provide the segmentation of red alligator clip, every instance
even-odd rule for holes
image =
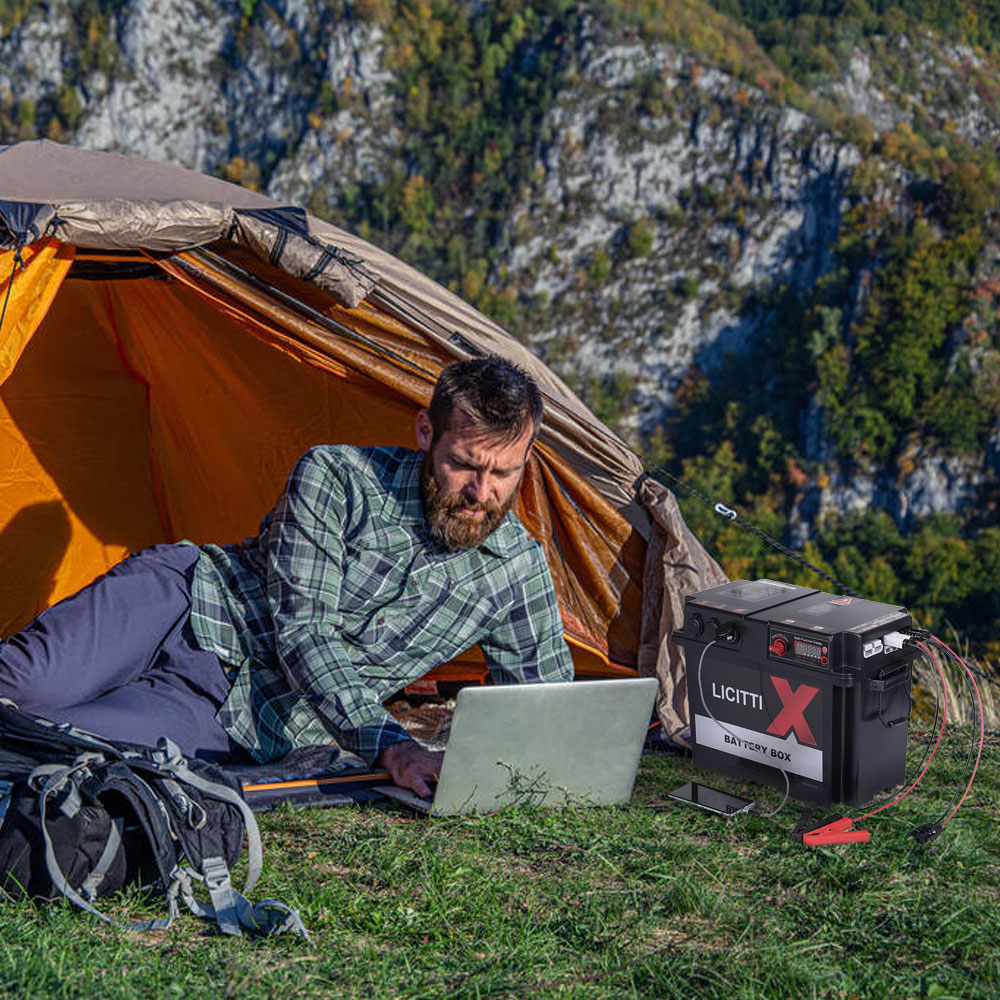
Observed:
[[[812,823],[805,812],[792,833],[796,840],[808,846],[812,846],[869,841],[869,832],[865,830],[852,830],[853,819],[837,814],[829,816],[817,823]]]

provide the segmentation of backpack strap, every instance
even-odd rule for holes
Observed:
[[[196,870],[177,869],[171,876],[179,882],[181,896],[191,912],[204,918],[214,919],[223,933],[240,936],[243,930],[266,934],[295,933],[312,943],[298,911],[272,899],[253,904],[232,885],[229,868],[221,854],[188,859],[196,865]],[[204,795],[235,806],[243,817],[248,849],[248,865],[243,892],[249,892],[257,882],[262,868],[262,849],[259,829],[254,815],[241,795],[228,785],[207,778],[193,771],[175,744],[167,738],[160,738],[151,760],[134,760],[129,762],[137,768],[148,768],[161,778],[168,789],[185,784]],[[207,905],[194,898],[193,880],[203,881],[211,901]],[[192,801],[185,806],[191,827],[197,827],[197,818],[191,810],[200,808]],[[175,796],[175,806],[184,799]]]
[[[122,925],[98,910],[69,883],[58,862],[46,820],[49,798],[60,791],[67,782],[89,770],[93,755],[84,754],[73,764],[60,768],[54,765],[44,765],[32,773],[31,780],[35,788],[40,781],[39,796],[40,824],[44,842],[45,860],[50,879],[57,890],[82,910],[113,926],[122,926],[128,930],[143,931],[168,929],[176,914],[176,902],[172,900],[168,917],[150,921],[139,921]],[[108,851],[107,844],[102,859]]]
[[[156,793],[126,761],[113,761],[85,780],[85,792],[92,798],[99,801],[107,793],[115,793],[125,799],[144,831],[161,885],[166,890],[170,883],[171,875],[178,863],[176,837],[170,825],[169,817]]]
[[[99,752],[113,759],[123,757],[123,748],[94,734],[79,729],[66,722],[56,722],[24,712],[7,699],[0,698],[0,735],[7,741],[13,741],[37,748],[50,754],[54,752],[63,753],[67,751],[78,753],[87,750]]]
[[[266,935],[294,933],[302,937],[312,946],[312,940],[299,912],[278,901],[269,899],[253,903],[231,885],[229,870],[221,857],[204,858],[202,876],[190,871],[179,871],[182,897],[191,912],[202,918],[215,919],[223,933],[241,937],[243,930]],[[205,882],[211,902],[206,904],[196,899],[193,892],[193,877]]]
[[[112,817],[107,841],[101,855],[91,871],[86,877],[80,887],[81,894],[89,901],[93,901],[97,896],[99,887],[109,871],[114,859],[122,845],[122,832],[125,823],[120,817]]]
[[[261,839],[256,819],[243,797],[232,788],[227,785],[207,779],[193,772],[175,744],[167,738],[160,738],[151,762],[137,759],[130,761],[131,765],[138,768],[147,767],[160,775],[169,775],[177,781],[191,786],[204,794],[226,802],[237,808],[243,819],[246,833],[248,852],[248,866],[242,892],[250,892],[258,880],[262,870],[263,856]]]
[[[312,942],[298,912],[273,899],[254,904],[232,886],[229,869],[223,856],[189,858],[200,870],[182,869],[174,843],[180,839],[170,825],[167,805],[137,772],[143,771],[162,780],[177,809],[184,798],[184,819],[195,831],[206,823],[206,815],[198,802],[175,794],[184,785],[236,807],[244,820],[249,856],[244,892],[252,889],[262,869],[262,845],[255,817],[242,797],[233,788],[195,773],[172,742],[162,738],[152,755],[117,751],[110,764],[102,753],[84,751],[70,764],[41,764],[32,771],[27,782],[37,790],[47,870],[54,887],[79,908],[109,924],[136,931],[168,929],[177,913],[179,896],[194,914],[216,920],[222,933],[238,936],[245,930],[267,934],[293,932]],[[84,794],[97,800],[102,793],[113,791],[123,796],[139,820],[149,841],[167,896],[169,912],[166,918],[120,924],[91,905],[121,845],[121,821],[112,820],[111,830],[99,860],[78,891],[69,882],[58,861],[47,823],[50,799],[64,792],[58,808],[71,817],[81,806],[81,786]],[[205,905],[194,897],[193,880],[205,883],[211,901]]]

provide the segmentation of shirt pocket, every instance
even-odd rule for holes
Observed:
[[[383,537],[348,546],[343,560],[340,606],[345,614],[364,614],[367,609],[381,606],[404,597],[408,571],[413,558],[413,540],[402,532],[387,532]]]
[[[488,634],[496,620],[496,608],[492,599],[472,585],[454,583],[446,577],[419,575],[408,581],[400,597],[375,611],[355,636],[356,642],[366,647],[368,654],[389,659],[401,656],[432,666],[445,661],[462,652]]]

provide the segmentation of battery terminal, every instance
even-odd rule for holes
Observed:
[[[886,634],[883,638],[884,648],[886,652],[901,650],[910,637],[898,631],[894,631]]]

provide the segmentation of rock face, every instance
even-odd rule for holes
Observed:
[[[204,171],[213,169],[225,155],[228,143],[228,122],[215,87],[202,87],[200,82],[211,80],[227,37],[227,23],[214,17],[212,3],[195,4],[181,0],[138,0],[120,12],[115,27],[120,48],[122,71],[112,78],[96,73],[87,81],[88,111],[73,142],[89,148],[125,151],[142,150],[142,155],[159,160],[170,160]]]
[[[782,283],[809,285],[830,265],[828,249],[838,230],[844,186],[860,157],[857,150],[822,133],[804,114],[769,103],[765,96],[721,72],[704,67],[679,50],[665,45],[605,47],[596,38],[585,43],[578,60],[578,86],[562,94],[545,118],[537,182],[513,212],[506,274],[527,294],[544,303],[558,303],[556,322],[544,308],[529,330],[530,343],[558,367],[589,367],[594,373],[620,369],[638,378],[639,424],[651,425],[664,416],[676,384],[693,362],[710,373],[727,352],[743,353],[765,329],[766,317],[741,318],[740,308],[748,292]],[[567,345],[575,345],[567,362]]]
[[[340,192],[354,185],[380,183],[393,168],[404,170],[399,157],[400,135],[393,92],[394,77],[384,66],[383,30],[378,26],[359,22],[349,26],[341,25],[330,37],[324,76],[327,92],[336,96],[337,108],[332,113],[317,117],[306,127],[296,148],[278,163],[268,187],[272,196],[302,204],[328,201],[335,203]]]
[[[580,391],[616,378],[629,387],[629,410],[618,426],[637,439],[669,414],[676,389],[694,364],[710,376],[728,356],[742,357],[768,337],[773,315],[756,303],[779,285],[808,288],[831,267],[830,249],[840,230],[847,186],[864,157],[858,148],[809,117],[677,47],[643,40],[590,23],[566,45],[564,81],[542,113],[534,172],[507,205],[488,282],[517,292],[524,320],[517,332]],[[401,153],[403,96],[389,58],[385,30],[347,4],[310,0],[144,0],[95,4],[101,18],[84,23],[77,3],[32,3],[18,23],[0,27],[0,105],[11,124],[2,142],[61,129],[61,138],[82,145],[167,160],[250,184],[321,214],[351,201],[356,191],[410,171]],[[841,76],[818,87],[877,137],[907,127],[919,114],[977,144],[998,143],[1000,134],[983,64],[974,53],[899,35],[854,50]],[[1000,476],[1000,429],[990,453],[974,459],[947,457],[924,447],[913,453],[908,471],[842,469],[802,490],[792,518],[798,540],[807,538],[818,515],[874,504],[886,507],[902,526],[930,512],[960,510]],[[801,415],[799,449],[813,463],[832,462],[822,409],[814,396]],[[928,96],[929,83],[946,98],[935,104]]]

